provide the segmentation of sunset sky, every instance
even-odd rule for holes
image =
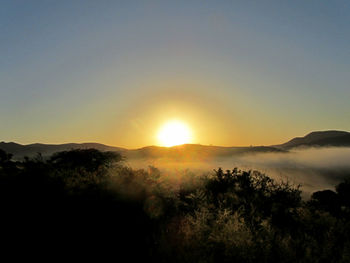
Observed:
[[[0,11],[0,141],[13,141],[24,144],[33,143],[95,142],[130,148],[159,144],[156,134],[168,120],[180,120],[191,129],[192,143],[232,146],[277,144],[312,131],[329,129],[350,130],[350,1],[204,1],[86,1],[38,1],[2,0]]]

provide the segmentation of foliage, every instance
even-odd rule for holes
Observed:
[[[74,255],[80,260],[97,256],[100,261],[112,257],[123,261],[148,260],[155,262],[350,262],[350,180],[345,180],[336,186],[336,192],[329,190],[315,192],[308,201],[302,200],[300,186],[295,186],[287,182],[278,182],[257,171],[243,171],[236,169],[224,171],[220,168],[209,175],[198,176],[189,173],[181,179],[181,183],[177,186],[153,166],[146,170],[135,170],[123,165],[121,155],[114,153],[88,149],[60,152],[45,160],[40,154],[32,159],[27,158],[21,162],[12,160],[12,156],[0,150],[0,190],[2,238],[8,246],[2,248],[2,252],[14,250],[33,253],[36,259],[44,251],[63,256]]]

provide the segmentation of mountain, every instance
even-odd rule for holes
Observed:
[[[339,146],[350,146],[350,133],[343,131],[330,130],[328,131],[320,131],[312,132],[303,137],[297,137],[285,143],[280,145],[276,145],[275,147],[283,149],[289,149],[297,147],[316,147]]]
[[[19,159],[25,156],[32,157],[39,153],[40,153],[44,156],[49,156],[56,152],[65,151],[75,149],[83,149],[94,148],[101,151],[115,151],[123,153],[127,149],[122,148],[109,146],[101,144],[95,143],[86,143],[78,144],[74,143],[60,144],[41,144],[37,143],[35,144],[23,145],[12,142],[7,143],[5,142],[0,142],[0,149],[1,149],[9,153],[13,154],[15,158]]]
[[[77,149],[81,149],[94,148],[103,151],[112,151],[119,152],[129,160],[136,159],[168,159],[181,161],[192,160],[200,160],[202,161],[214,158],[226,157],[240,154],[268,152],[284,152],[284,150],[273,147],[264,146],[252,147],[231,147],[209,146],[194,144],[188,144],[171,147],[150,146],[137,149],[130,150],[123,148],[115,147],[94,143],[88,143],[76,144],[74,143],[54,145],[50,144],[35,144],[23,145],[11,142],[8,143],[4,142],[0,142],[0,149],[12,154],[16,159],[20,159],[26,156],[32,157],[39,153],[41,153],[44,157],[49,156],[56,152]]]
[[[165,147],[151,146],[133,150],[129,150],[124,153],[127,159],[169,159],[179,161],[203,161],[215,158],[227,157],[237,155],[246,154],[250,153],[250,154],[266,152],[285,152],[285,150],[267,146],[247,147],[232,147],[210,146],[195,144],[186,144],[170,147]]]
[[[78,144],[74,143],[62,144],[35,144],[23,145],[12,142],[0,142],[0,149],[13,154],[15,159],[20,159],[25,156],[32,157],[39,153],[45,156],[49,156],[56,152],[77,149],[81,149],[94,148],[103,151],[112,151],[119,152],[129,160],[140,159],[169,159],[177,161],[204,161],[215,158],[228,157],[237,155],[274,152],[288,152],[289,149],[297,147],[307,147],[344,146],[350,146],[350,133],[343,131],[332,131],[320,131],[312,132],[303,137],[297,137],[283,144],[271,146],[232,147],[210,146],[195,144],[186,144],[177,146],[169,147],[150,146],[137,149],[128,149],[95,143],[86,143]]]

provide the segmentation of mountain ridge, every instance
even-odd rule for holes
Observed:
[[[298,147],[315,147],[346,146],[350,146],[350,133],[345,131],[329,130],[324,131],[317,131],[311,132],[306,135],[302,137],[296,137],[283,144],[274,146],[283,149],[290,149]]]
[[[25,145],[12,142],[0,142],[0,149],[5,151],[14,155],[14,157],[21,158],[25,156],[31,157],[39,153],[45,156],[51,155],[56,152],[77,149],[83,149],[94,148],[103,151],[111,151],[124,152],[126,149],[119,147],[110,146],[102,144],[96,143],[74,143],[54,144],[50,144],[34,143]]]
[[[217,158],[250,153],[250,154],[272,152],[287,152],[293,148],[304,147],[350,146],[350,133],[345,131],[329,130],[324,131],[313,131],[302,137],[296,137],[282,144],[267,146],[254,146],[241,147],[230,146],[232,147],[193,144],[184,144],[171,147],[151,146],[147,146],[135,149],[129,149],[97,143],[76,143],[54,144],[49,144],[35,143],[24,145],[13,142],[0,142],[0,149],[12,154],[15,158],[32,157],[39,153],[45,156],[49,156],[56,152],[77,149],[83,149],[94,148],[101,151],[110,151],[119,152],[128,159],[145,159],[168,158],[178,160],[204,160],[212,158]]]

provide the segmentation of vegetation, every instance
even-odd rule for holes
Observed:
[[[95,257],[120,261],[147,260],[154,262],[350,262],[350,180],[345,180],[336,186],[336,191],[326,190],[314,193],[309,201],[302,200],[300,187],[284,182],[277,182],[257,171],[243,171],[236,169],[225,171],[219,169],[210,175],[196,176],[189,174],[182,176],[180,184],[175,184],[153,167],[148,170],[134,170],[123,165],[121,156],[115,153],[90,149],[59,152],[46,160],[40,155],[20,162],[12,160],[12,156],[0,149],[0,192],[2,231],[1,237],[6,245],[1,248],[2,256],[9,252],[13,258],[18,255],[42,257],[49,251],[50,257],[75,257],[79,259]]]

